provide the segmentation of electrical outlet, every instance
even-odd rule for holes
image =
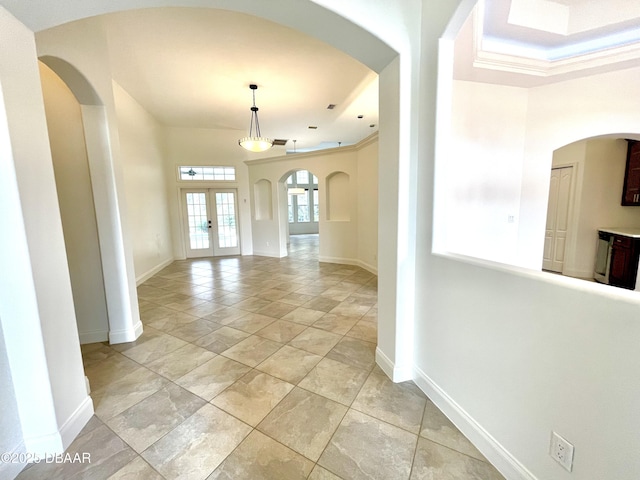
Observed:
[[[552,432],[549,452],[550,456],[568,471],[571,473],[572,469],[574,450],[574,446],[565,439],[555,432]]]

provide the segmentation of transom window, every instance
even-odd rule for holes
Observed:
[[[319,221],[318,194],[318,181],[317,177],[308,171],[298,171],[288,177],[286,183],[289,191],[288,198],[288,209],[289,223],[306,223]]]
[[[235,171],[235,167],[223,166],[179,166],[179,176],[180,180],[193,181],[236,181]]]

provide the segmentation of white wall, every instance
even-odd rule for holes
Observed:
[[[38,53],[67,84],[80,102],[96,212],[105,284],[105,290],[110,323],[109,339],[113,344],[135,340],[143,331],[139,316],[132,245],[122,163],[109,58],[108,42],[101,28],[99,19],[93,18],[83,22],[75,22],[37,33]],[[88,91],[92,94],[84,95]]]
[[[185,235],[182,221],[183,217],[180,189],[197,188],[236,188],[238,192],[238,199],[241,254],[246,255],[253,255],[250,198],[247,166],[243,163],[247,158],[248,152],[237,145],[237,141],[244,133],[234,130],[163,127],[166,152],[165,174],[168,180],[168,195],[174,248],[173,252],[174,258],[185,258]],[[234,166],[236,170],[236,182],[200,182],[178,181],[178,169],[180,165]]]
[[[108,340],[109,323],[95,212],[80,105],[69,89],[49,67],[40,62],[40,71],[48,130],[59,204],[72,289],[78,331],[81,343],[90,343]]]
[[[120,152],[123,165],[124,185],[128,202],[128,217],[130,225],[136,279],[138,283],[149,277],[173,260],[173,254],[167,188],[166,169],[164,165],[162,126],[123,89],[114,81],[113,88],[120,143]]]
[[[12,275],[0,275],[0,315],[8,360],[11,370],[24,439],[25,450],[35,453],[62,451],[69,444],[93,413],[91,401],[86,392],[71,290],[57,199],[33,33],[0,7],[0,42],[12,48],[0,49],[0,89],[2,96],[0,103],[0,205],[3,221],[0,237],[0,270]]]
[[[524,127],[525,131],[520,194],[517,263],[528,268],[501,267],[494,263],[461,258],[453,254],[435,255],[429,254],[429,222],[420,222],[416,288],[425,293],[417,299],[415,380],[501,470],[507,478],[551,480],[568,478],[569,474],[551,459],[547,452],[552,429],[576,445],[572,478],[590,480],[595,478],[636,479],[640,475],[639,438],[640,421],[633,406],[640,403],[640,385],[637,381],[640,353],[635,346],[640,335],[640,325],[637,321],[640,302],[635,292],[538,272],[541,262],[552,153],[557,148],[577,140],[610,133],[639,132],[640,122],[635,103],[640,70],[635,68],[529,89]],[[496,137],[486,152],[500,155],[510,142]],[[458,160],[455,147],[436,161],[455,164]],[[422,73],[431,83],[436,76],[430,63],[424,60]],[[431,91],[422,98],[421,109],[427,112],[436,92]],[[428,210],[432,204],[428,195],[423,196],[418,206]],[[472,133],[481,132],[484,124],[469,125]],[[427,149],[421,158],[428,166],[432,160]],[[505,102],[500,94],[484,102]],[[494,211],[487,202],[487,213]],[[446,84],[439,91],[448,92]]]
[[[444,189],[446,194],[442,213],[446,227],[446,250],[452,252],[505,263],[517,263],[518,222],[528,94],[527,89],[461,81],[454,81],[453,88],[452,127],[451,155],[444,164],[442,172],[446,177]]]
[[[11,376],[11,367],[7,358],[5,342],[0,318],[0,385],[3,385],[0,389],[0,433],[0,452],[13,453],[20,453],[24,450],[23,437],[16,397]],[[12,478],[20,471],[22,466],[20,464],[0,463],[0,478]]]

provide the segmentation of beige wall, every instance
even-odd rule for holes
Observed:
[[[165,164],[165,174],[167,178],[169,204],[173,244],[173,254],[176,259],[185,258],[185,239],[183,223],[183,205],[180,193],[181,189],[196,188],[236,188],[238,193],[238,199],[241,254],[246,255],[253,255],[252,240],[251,211],[249,197],[248,169],[244,162],[248,155],[247,151],[238,146],[237,141],[244,133],[233,130],[181,128],[163,127],[166,151]],[[196,184],[185,181],[179,181],[177,170],[179,165],[209,165],[234,166],[236,170],[236,182],[200,182]]]
[[[286,255],[288,217],[286,208],[287,196],[284,182],[290,173],[296,170],[309,170],[318,177],[320,217],[319,225],[320,241],[320,260],[324,261],[359,265],[375,272],[377,268],[377,243],[374,239],[377,235],[377,158],[377,137],[372,137],[353,147],[345,147],[247,162],[252,194],[252,208],[255,213],[256,191],[267,192],[253,187],[257,183],[265,180],[271,183],[271,199],[257,198],[262,214],[258,218],[252,217],[253,244],[254,254],[280,257]],[[269,203],[272,209],[270,216],[262,210]]]
[[[166,171],[164,167],[163,132],[161,125],[132,98],[127,92],[114,82],[113,87],[118,126],[125,192],[128,203],[128,213],[133,249],[133,257],[136,278],[139,283],[173,260],[172,242],[167,189]]]
[[[90,343],[108,340],[109,322],[107,311],[103,274],[92,189],[80,106],[73,94],[60,78],[47,66],[40,62],[40,71],[55,178],[74,302],[78,331],[81,343]]]

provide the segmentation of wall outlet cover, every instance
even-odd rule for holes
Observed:
[[[555,432],[552,432],[551,437],[551,441],[549,451],[550,456],[568,471],[571,472],[573,463],[574,447],[572,444]]]

